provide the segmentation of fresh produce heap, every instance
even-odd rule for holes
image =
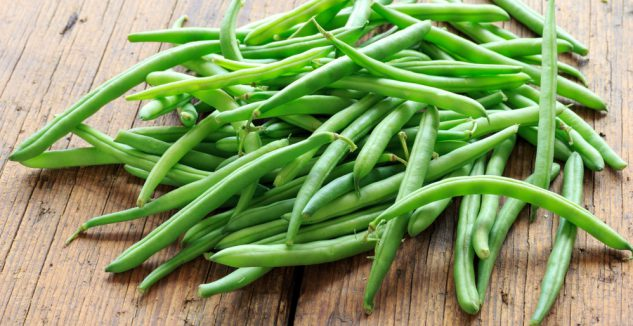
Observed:
[[[555,0],[549,0],[545,18],[517,0],[495,0],[495,4],[464,4],[457,0],[415,3],[363,0],[311,0],[290,11],[236,28],[236,21],[244,0],[232,0],[219,28],[184,27],[185,16],[168,29],[130,34],[130,42],[171,42],[174,46],[150,57],[99,86],[23,142],[10,158],[32,168],[59,168],[122,163],[126,171],[145,180],[135,207],[93,218],[83,223],[69,241],[97,226],[134,220],[172,210],[177,212],[105,267],[108,272],[119,273],[134,269],[165,247],[180,241],[181,251],[151,272],[138,287],[144,291],[182,265],[202,255],[212,262],[238,268],[227,276],[198,288],[202,297],[243,288],[277,267],[327,263],[370,251],[373,260],[365,291],[363,308],[368,313],[404,238],[417,236],[437,219],[455,197],[461,196],[454,253],[454,277],[459,305],[467,313],[476,314],[482,305],[494,264],[510,227],[528,203],[535,213],[539,207],[562,216],[532,322],[538,325],[549,311],[565,279],[578,226],[611,248],[633,251],[633,245],[582,206],[583,170],[622,169],[627,165],[596,131],[566,105],[557,101],[557,95],[592,110],[606,110],[605,102],[588,88],[582,72],[557,60],[559,53],[587,54],[587,48],[555,24]],[[152,87],[125,97],[129,100],[147,100],[138,114],[142,120],[151,120],[174,111],[183,125],[144,127],[120,131],[114,139],[83,123],[100,108],[145,81]],[[537,147],[533,174],[523,182],[502,176],[518,137]],[[521,38],[493,23],[510,19],[510,15],[543,38]],[[90,147],[46,151],[53,143],[70,132],[83,139]],[[554,160],[565,162],[562,196],[547,190],[562,168]],[[153,199],[154,191],[161,184],[174,186],[173,190]],[[434,26],[431,22],[446,22],[452,29]]]

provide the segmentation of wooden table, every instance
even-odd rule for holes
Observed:
[[[524,215],[510,233],[492,277],[489,294],[480,314],[470,317],[460,311],[455,298],[451,263],[456,210],[453,206],[432,228],[414,239],[407,239],[379,295],[376,312],[368,318],[361,310],[362,295],[371,262],[364,256],[321,266],[277,270],[243,290],[202,300],[196,296],[197,285],[224,276],[229,269],[198,259],[168,277],[143,296],[136,291],[137,284],[155,265],[174,254],[178,248],[166,249],[140,268],[116,276],[103,272],[106,263],[161,222],[168,215],[107,227],[91,232],[65,249],[62,242],[82,221],[90,217],[132,207],[141,183],[116,166],[48,171],[28,169],[7,160],[7,156],[18,143],[95,86],[142,59],[168,46],[157,44],[130,44],[126,40],[127,33],[168,27],[180,14],[189,14],[191,26],[217,26],[229,1],[216,0],[162,1],[118,0],[0,1],[0,203],[0,324],[244,324],[423,324],[519,324],[528,319],[536,303],[540,282],[557,225],[556,220],[540,216],[537,222],[529,225]],[[591,47],[587,58],[564,57],[565,61],[579,63],[592,88],[609,103],[609,115],[578,109],[625,159],[630,160],[633,153],[633,129],[630,125],[633,81],[633,2],[628,0],[592,1],[559,0],[558,22]],[[632,264],[620,261],[624,254],[609,250],[581,231],[564,288],[547,321],[550,325],[631,325],[633,285],[630,278]],[[587,175],[585,192],[586,207],[633,240],[631,169],[620,172],[607,171]],[[119,129],[148,124],[135,119],[139,104],[117,100],[89,120],[90,124],[112,135]],[[304,1],[250,0],[240,17],[240,24],[291,8]],[[534,150],[523,143],[516,151],[507,174],[522,178],[530,172]],[[57,149],[83,144],[77,138],[68,136],[53,146]],[[526,2],[541,11],[543,7],[540,0]]]

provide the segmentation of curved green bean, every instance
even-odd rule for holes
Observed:
[[[459,177],[443,180],[429,185],[413,193],[389,208],[371,223],[370,227],[374,229],[380,223],[397,217],[411,211],[415,208],[444,198],[474,194],[492,194],[512,197],[544,208],[554,213],[565,217],[573,223],[584,230],[609,247],[616,249],[633,251],[633,246],[623,237],[601,220],[582,207],[557,194],[525,182],[499,176],[479,176],[475,177]]]

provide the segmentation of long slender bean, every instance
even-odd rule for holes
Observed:
[[[94,147],[87,147],[85,148],[77,148],[58,150],[53,150],[44,152],[30,159],[21,162],[22,165],[32,168],[51,169],[92,166],[101,165],[119,164],[123,162],[116,157],[106,153]]]
[[[412,102],[405,102],[384,118],[373,130],[357,156],[354,171],[354,184],[359,185],[361,179],[370,173],[374,167],[381,153],[383,153],[387,146],[390,138],[400,131],[406,122],[418,111],[424,108],[424,104]]]
[[[484,195],[481,202],[481,206],[473,227],[472,244],[474,251],[480,259],[486,259],[489,255],[488,240],[489,234],[495,219],[499,205],[499,196],[493,195]],[[507,162],[516,142],[516,137],[512,137],[501,143],[494,151],[486,167],[485,175],[502,175]]]
[[[83,97],[79,101],[62,113],[58,115],[45,126],[25,140],[11,155],[10,159],[16,161],[22,161],[33,157],[41,153],[83,121],[92,115],[102,107],[135,86],[141,83],[150,72],[167,69],[197,57],[218,51],[220,44],[216,41],[203,41],[201,42],[194,42],[168,49],[152,56],[142,61],[98,87]]]
[[[439,125],[439,114],[436,108],[430,107],[423,115],[419,125],[420,130],[414,142],[410,158],[397,194],[396,201],[397,202],[423,185],[429,168],[433,153],[433,149]],[[366,313],[371,313],[374,308],[374,299],[381,285],[391,266],[406,231],[408,223],[408,216],[399,219],[391,221],[386,224],[376,245],[374,258],[364,293],[363,306]]]
[[[557,194],[525,182],[498,176],[478,176],[476,177],[459,177],[443,180],[424,187],[408,196],[388,209],[378,218],[371,223],[370,227],[375,229],[378,223],[392,219],[407,213],[415,208],[431,202],[450,197],[461,196],[473,194],[493,194],[511,197],[542,207],[556,214],[565,216],[573,223],[587,232],[606,245],[615,249],[633,251],[633,246],[623,237],[601,220],[582,207]]]
[[[475,254],[471,243],[474,224],[478,215],[481,203],[481,195],[477,194],[463,196],[459,210],[459,215],[456,229],[453,271],[455,285],[456,295],[458,303],[462,310],[470,314],[474,314],[479,311],[481,304],[479,300],[476,284],[474,266],[474,260]],[[478,176],[484,174],[485,168],[485,157],[482,157],[475,162],[469,176]]]
[[[545,274],[541,283],[541,293],[535,310],[530,320],[530,325],[536,325],[540,324],[547,314],[554,303],[563,284],[570,263],[577,232],[577,227],[561,216],[558,229],[553,247],[549,257]],[[564,168],[564,182],[562,192],[563,196],[579,205],[582,205],[583,191],[583,165],[581,157],[576,153],[572,153]]]
[[[237,40],[236,33],[237,17],[241,8],[243,7],[245,0],[232,0],[227,10],[221,23],[220,33],[219,38],[222,55],[227,58],[233,60],[242,60],[242,56],[240,52]]]
[[[544,18],[528,6],[523,3],[519,0],[493,0],[493,2],[505,10],[512,16],[534,32],[540,35],[544,35],[546,26],[547,25],[546,18]],[[554,26],[557,37],[569,41],[574,47],[574,52],[585,56],[588,52],[588,48],[583,44],[574,38],[568,33],[560,27]]]

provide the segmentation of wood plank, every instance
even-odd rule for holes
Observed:
[[[217,26],[229,1],[113,1],[76,0],[57,2],[18,2],[0,14],[0,43],[12,46],[0,46],[0,140],[0,201],[9,204],[0,206],[0,290],[1,324],[83,323],[160,324],[235,324],[238,320],[255,324],[437,324],[522,324],[528,319],[536,303],[541,279],[558,222],[541,211],[537,223],[529,224],[525,212],[511,231],[498,261],[481,314],[471,317],[461,312],[455,299],[451,261],[457,210],[455,204],[432,227],[415,239],[406,239],[377,299],[376,310],[370,317],[362,312],[362,296],[370,265],[368,254],[321,266],[277,269],[253,285],[233,293],[202,300],[196,296],[197,284],[211,281],[228,273],[229,269],[199,259],[173,273],[143,296],[136,291],[136,286],[151,269],[177,252],[177,247],[168,247],[135,271],[112,276],[102,270],[119,252],[159,225],[169,214],[95,230],[65,249],[61,244],[80,222],[88,217],[132,207],[141,183],[117,166],[49,171],[29,170],[5,159],[14,146],[91,89],[127,67],[167,46],[156,44],[128,44],[125,38],[129,32],[166,27],[183,12],[189,14],[191,25]],[[628,90],[633,86],[630,30],[633,26],[628,13],[633,12],[631,1],[613,0],[608,2],[558,2],[559,23],[592,48],[587,61],[581,60],[581,68],[592,82],[590,87],[607,100],[610,110],[607,116],[580,108],[578,112],[606,136],[608,142],[626,159],[630,159],[633,136],[624,123],[631,119],[626,108],[633,104],[633,97]],[[633,287],[625,278],[631,267],[620,261],[622,254],[610,251],[581,231],[566,284],[546,324],[624,324],[633,307],[625,298],[633,292]],[[587,176],[585,194],[587,207],[624,234],[631,237],[630,171],[616,172],[609,171]],[[172,117],[145,124],[134,119],[139,105],[118,99],[89,120],[90,124],[113,136],[121,128],[174,121]],[[305,1],[265,1],[247,1],[239,23],[289,9]],[[507,175],[519,178],[530,174],[534,149],[521,143],[513,155]],[[84,144],[73,136],[56,143],[54,149]],[[66,33],[59,35],[75,12],[78,20]],[[515,23],[503,24],[525,36],[532,36]],[[525,0],[540,12],[544,8],[542,0]],[[579,57],[563,56],[564,61],[574,64]],[[554,188],[560,188],[560,178]]]

